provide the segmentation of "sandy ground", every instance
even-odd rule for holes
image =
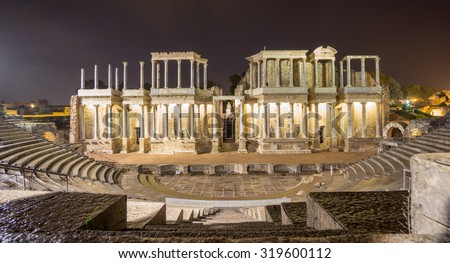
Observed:
[[[156,202],[152,202],[133,200],[128,200],[127,203],[127,222],[136,222],[144,219],[153,217],[162,207],[165,203]]]
[[[197,155],[191,154],[175,154],[171,155],[157,154],[130,153],[126,154],[101,154],[103,155],[95,154],[93,157],[99,160],[104,160],[114,161],[120,164],[180,164],[184,165],[191,164],[212,164],[235,163],[241,164],[256,163],[287,164],[304,164],[327,163],[348,163],[358,161],[374,154],[374,152],[355,153],[345,152],[321,152],[323,153],[301,154],[269,154],[249,153],[245,154],[233,153],[207,154],[201,154]]]

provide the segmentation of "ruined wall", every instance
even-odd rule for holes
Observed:
[[[70,143],[77,143],[79,139],[79,123],[78,119],[79,117],[78,113],[79,105],[79,101],[78,96],[74,95],[75,96],[71,96],[70,106],[71,106],[70,124],[70,128],[69,139]]]

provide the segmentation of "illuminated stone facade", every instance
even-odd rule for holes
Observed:
[[[193,52],[151,53],[151,88],[144,89],[144,62],[140,61],[140,88],[128,88],[127,83],[127,62],[123,62],[123,88],[119,87],[119,73],[116,67],[114,87],[111,67],[108,67],[108,84],[106,89],[98,88],[98,68],[94,68],[94,89],[85,89],[85,71],[81,69],[81,84],[77,95],[72,97],[71,138],[72,143],[84,143],[87,151],[98,151],[110,153],[127,152],[158,153],[196,153],[229,151],[271,153],[307,153],[325,150],[363,151],[376,147],[382,131],[382,90],[379,80],[379,58],[375,56],[345,56],[336,68],[335,56],[337,51],[330,47],[319,47],[309,54],[307,50],[265,50],[246,58],[250,65],[246,74],[232,96],[223,96],[220,87],[207,87],[207,60]],[[177,62],[176,87],[170,87],[169,62]],[[188,63],[189,83],[182,83],[182,62]],[[366,69],[366,62],[373,60],[374,80]],[[162,82],[160,76],[161,69],[165,74]],[[351,64],[354,60],[361,62],[357,65]],[[359,71],[352,70],[355,65]]]

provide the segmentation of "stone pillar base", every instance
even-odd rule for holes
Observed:
[[[144,153],[148,152],[149,148],[149,139],[147,138],[139,138],[139,153]]]
[[[212,146],[211,153],[217,154],[215,153],[220,153],[219,148],[219,143],[217,139],[213,139],[211,140]]]
[[[248,152],[246,146],[247,140],[242,138],[243,139],[239,139],[239,144],[238,153],[246,153]]]
[[[123,138],[122,141],[122,151],[121,149],[120,153],[129,153],[131,149],[131,145],[130,138]]]

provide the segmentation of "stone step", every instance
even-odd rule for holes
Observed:
[[[84,158],[80,156],[72,155],[70,156],[62,159],[53,164],[50,170],[54,172],[61,172],[61,174],[64,170],[66,175],[70,169],[70,165],[82,160],[86,158]]]
[[[406,165],[403,160],[398,158],[395,154],[393,154],[389,151],[383,152],[380,157],[382,157],[386,159],[395,167],[395,171],[398,172],[402,172],[406,167]],[[409,168],[409,165],[408,166]]]
[[[375,170],[376,170],[378,174],[376,174],[380,176],[388,174],[385,168],[379,160],[375,159],[372,158],[374,157],[370,157],[367,161],[372,164],[372,168],[373,166]]]
[[[22,153],[20,152],[25,151],[31,149],[35,149],[39,147],[44,146],[50,144],[47,142],[39,141],[39,142],[27,144],[22,146],[13,147],[10,149],[6,150],[0,149],[0,160],[2,160],[2,159],[17,153]]]
[[[414,147],[415,147],[422,149],[426,149],[430,151],[428,152],[442,152],[442,150],[433,145],[430,145],[429,143],[417,140],[414,140],[414,142],[411,142],[410,145]]]
[[[0,151],[5,151],[11,149],[13,149],[19,147],[36,143],[43,142],[43,140],[34,138],[27,140],[18,140],[10,141],[0,142]]]
[[[11,164],[16,163],[16,161],[25,156],[32,153],[44,151],[53,148],[53,146],[47,143],[38,147],[34,147],[30,149],[22,151],[19,151],[15,153],[8,156],[2,158],[3,161]]]
[[[29,167],[46,170],[47,168],[47,166],[43,167],[44,164],[51,162],[58,158],[58,157],[63,156],[68,153],[67,150],[63,149],[61,149],[45,155],[34,159],[30,161],[27,165]]]
[[[448,140],[442,142],[431,138],[419,138],[414,141],[416,143],[418,143],[428,145],[444,151],[450,151],[450,144],[449,146],[450,141]]]
[[[372,158],[373,161],[376,161],[382,165],[384,169],[385,173],[385,175],[394,175],[396,172],[395,167],[390,161],[388,158],[384,157],[380,154],[381,155],[377,155]]]
[[[48,149],[40,151],[37,151],[33,153],[23,156],[15,161],[15,164],[26,167],[29,167],[29,163],[33,161],[34,160],[42,158],[47,158],[47,156],[57,153],[61,153],[59,151],[65,152],[64,151],[66,150],[59,148],[61,147],[54,146],[53,147],[49,147]]]
[[[371,164],[370,164],[365,160],[363,160],[357,163],[365,170],[365,174],[367,177],[371,177],[376,175],[375,169],[373,168]]]

